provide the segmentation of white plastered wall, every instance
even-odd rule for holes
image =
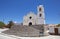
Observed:
[[[36,23],[36,15],[32,12],[30,12],[30,13],[25,16],[24,15],[23,21],[23,25],[29,25],[29,22],[32,22],[32,25],[35,25]],[[33,18],[29,19],[30,15],[32,17]]]

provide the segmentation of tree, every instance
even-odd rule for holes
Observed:
[[[0,21],[0,28],[3,28],[5,26],[4,22]]]
[[[8,28],[12,28],[10,27],[14,25],[13,21],[9,21],[9,22],[8,26],[7,24]]]

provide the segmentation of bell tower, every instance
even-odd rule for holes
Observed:
[[[39,5],[37,8],[37,12],[38,10],[37,15],[37,24],[45,24],[45,18],[44,9],[43,5]]]

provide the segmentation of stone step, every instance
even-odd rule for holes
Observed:
[[[32,36],[36,37],[34,36],[39,36],[39,30],[29,26],[25,26],[19,25],[21,26],[11,26],[13,27],[9,30],[2,32],[4,33],[12,35],[22,36],[26,37],[24,36]]]

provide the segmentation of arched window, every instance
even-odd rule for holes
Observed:
[[[29,19],[33,18],[31,17],[30,15]]]
[[[42,11],[40,7],[39,10],[40,11]]]
[[[29,26],[33,25],[32,24],[32,22],[29,22]]]
[[[42,15],[43,14],[38,15],[41,17]]]

